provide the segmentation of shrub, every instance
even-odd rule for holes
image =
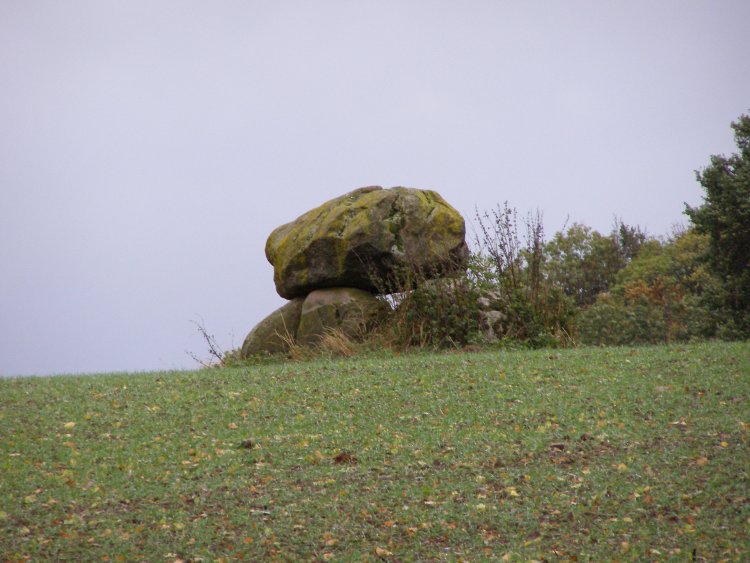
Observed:
[[[475,283],[465,272],[457,274],[450,278],[431,279],[417,271],[412,271],[404,279],[409,279],[408,286],[385,297],[394,310],[384,327],[387,341],[391,344],[402,348],[411,346],[440,348],[464,346],[478,339],[479,317],[478,301],[480,293]]]
[[[595,304],[586,309],[581,315],[578,328],[579,339],[582,343],[597,345],[618,345],[653,344],[664,341],[665,328],[662,313],[650,305],[647,300],[643,298],[630,305],[615,300],[609,295],[602,295]]]
[[[566,346],[574,343],[576,310],[573,299],[564,294],[563,290],[555,284],[548,270],[548,246],[544,241],[544,232],[541,213],[528,214],[525,223],[526,231],[523,245],[519,232],[517,211],[505,204],[485,213],[476,212],[477,235],[474,240],[476,251],[470,263],[470,274],[482,289],[494,289],[501,297],[501,308],[507,320],[503,337],[507,340],[519,341],[533,347],[550,346]]]

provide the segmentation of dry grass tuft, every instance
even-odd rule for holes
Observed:
[[[355,342],[345,333],[341,329],[327,328],[318,345],[319,350],[323,353],[328,353],[334,356],[345,357],[351,357],[357,354],[357,347]]]

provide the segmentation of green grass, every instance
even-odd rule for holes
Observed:
[[[750,449],[750,343],[714,343],[670,347],[389,355],[187,372],[0,380],[0,559],[168,561],[179,560],[519,560],[748,560],[750,556]]]

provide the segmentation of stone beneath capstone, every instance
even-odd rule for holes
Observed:
[[[290,348],[290,343],[295,342],[304,299],[300,298],[291,301],[272,313],[253,328],[245,339],[241,351],[241,357],[246,358],[261,354],[283,354],[288,352]]]
[[[307,297],[294,299],[272,313],[253,328],[244,341],[241,351],[241,358],[248,358],[259,355],[287,354],[292,344],[307,346],[316,345],[328,331],[337,330],[353,340],[361,339],[390,312],[390,307],[370,293],[363,290],[351,288],[330,288],[311,292]]]
[[[361,339],[389,313],[390,307],[367,291],[353,288],[332,288],[312,291],[305,299],[302,307],[300,320],[297,332],[297,342],[301,345],[312,345],[318,343],[327,331],[338,330],[351,339]]]
[[[434,277],[465,267],[468,256],[464,218],[436,192],[402,187],[387,189],[376,186],[359,189],[329,201],[292,221],[275,229],[268,238],[265,249],[267,258],[274,268],[274,280],[278,294],[288,299],[304,296],[313,290],[332,287],[352,287],[374,292],[383,292],[392,288],[388,283],[398,280],[400,272],[417,270],[422,277]]]

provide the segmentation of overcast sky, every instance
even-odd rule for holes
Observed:
[[[549,236],[569,218],[607,233],[615,215],[658,236],[683,221],[683,202],[699,204],[702,193],[693,172],[707,164],[710,155],[735,151],[730,122],[750,110],[750,1],[588,1],[214,1],[0,0],[0,375],[196,368],[186,349],[206,358],[205,348],[191,321],[200,319],[224,348],[237,347],[254,324],[280,305],[263,249],[270,230],[331,198],[367,184],[435,189],[467,217],[508,200],[520,213],[541,208]]]

